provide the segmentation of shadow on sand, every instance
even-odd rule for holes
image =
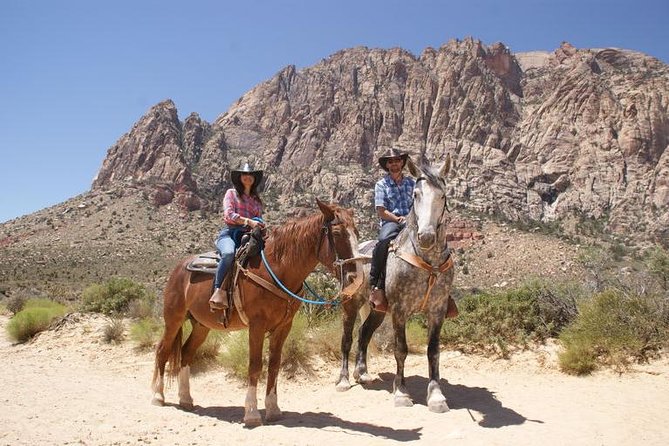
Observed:
[[[284,410],[282,419],[266,424],[270,425],[279,425],[287,427],[302,427],[327,430],[331,427],[334,432],[344,430],[377,437],[381,437],[402,442],[419,440],[422,428],[410,429],[395,429],[391,427],[382,426],[345,420],[327,412],[312,412],[298,413]],[[209,407],[196,406],[193,412],[203,416],[207,416],[231,423],[241,424],[244,414],[244,408],[240,406],[228,407],[213,406]]]
[[[443,379],[439,381],[448,401],[449,407],[453,410],[466,409],[475,423],[484,428],[496,428],[522,424],[527,421],[544,423],[538,420],[529,420],[511,409],[506,407],[495,397],[494,393],[485,388],[460,385],[452,385]],[[307,412],[303,413],[284,411],[281,420],[265,424],[289,427],[302,427],[338,431],[343,430],[403,442],[420,440],[422,428],[408,429],[401,429],[345,420],[327,412]],[[199,415],[214,418],[228,423],[241,424],[245,409],[241,406],[231,406],[227,407],[215,406],[206,407],[196,406],[192,412]],[[406,377],[407,389],[417,405],[426,406],[428,378],[419,376]],[[381,373],[380,379],[363,386],[367,391],[385,391],[391,396],[394,373]],[[478,421],[470,411],[475,411],[483,416]],[[166,404],[166,406],[179,407],[172,404]]]
[[[506,407],[495,397],[494,393],[485,388],[450,384],[444,379],[440,379],[440,385],[445,394],[450,410],[467,409],[472,417],[481,427],[496,428],[513,425],[520,425],[527,421],[542,423],[542,421],[534,420],[529,420],[513,410]],[[426,406],[428,379],[420,376],[405,377],[407,389],[415,404]],[[382,373],[378,376],[382,378],[362,387],[368,390],[380,390],[392,393],[394,374],[390,373]],[[472,409],[482,415],[482,419],[478,420],[471,414]]]

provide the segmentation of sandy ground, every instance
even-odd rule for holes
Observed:
[[[6,317],[1,317],[0,354],[0,445],[121,445],[132,444],[183,445],[223,444],[322,445],[442,444],[457,445],[661,445],[669,443],[669,362],[667,358],[639,367],[622,376],[605,371],[583,379],[560,374],[555,363],[555,348],[550,346],[535,352],[518,355],[509,360],[490,360],[443,351],[441,358],[442,383],[451,411],[441,414],[430,413],[425,404],[427,364],[422,355],[408,357],[406,373],[408,384],[416,404],[409,408],[394,408],[390,394],[395,360],[389,355],[377,355],[370,360],[370,371],[380,379],[368,388],[357,385],[347,392],[338,393],[333,384],[339,368],[336,364],[323,364],[314,377],[300,377],[294,380],[280,379],[279,403],[285,415],[280,421],[248,430],[242,424],[245,386],[226,377],[223,370],[212,370],[192,376],[191,389],[197,408],[187,413],[173,404],[177,402],[176,385],[166,391],[167,407],[152,407],[150,385],[153,359],[152,354],[134,352],[130,341],[115,346],[101,343],[102,318],[78,316],[59,329],[45,332],[26,345],[11,345],[5,335]]]

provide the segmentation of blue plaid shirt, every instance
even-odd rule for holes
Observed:
[[[390,175],[385,175],[382,179],[377,182],[375,186],[375,207],[381,206],[390,212],[397,216],[406,216],[410,211],[413,204],[413,192],[415,184],[415,180],[410,177],[404,176],[399,186],[390,176]],[[389,222],[381,219],[380,224],[382,225]]]

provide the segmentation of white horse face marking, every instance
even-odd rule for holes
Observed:
[[[446,161],[438,173],[433,171],[425,172],[418,168],[414,165],[410,165],[410,171],[417,179],[416,185],[414,191],[414,200],[413,207],[415,212],[417,223],[417,237],[420,248],[424,250],[428,250],[432,248],[437,238],[437,230],[443,214],[446,210],[445,177],[450,167],[450,156]]]

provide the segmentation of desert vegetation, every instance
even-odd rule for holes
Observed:
[[[669,252],[658,245],[642,252],[606,247],[591,247],[583,250],[579,260],[588,273],[587,279],[581,282],[535,279],[501,290],[454,290],[461,315],[445,322],[441,335],[442,347],[471,354],[508,358],[516,351],[533,348],[551,338],[560,342],[559,366],[565,373],[583,375],[605,366],[623,372],[630,364],[651,359],[669,348]],[[126,277],[113,277],[84,289],[79,303],[69,308],[53,299],[33,298],[23,293],[15,294],[3,300],[4,311],[13,315],[8,326],[9,336],[16,342],[25,342],[70,310],[101,313],[110,318],[102,336],[107,343],[132,342],[138,350],[152,350],[162,331],[160,299],[142,283]],[[326,306],[306,304],[301,307],[284,348],[283,371],[288,377],[313,372],[315,360],[337,362],[342,358],[339,349],[341,330],[340,311],[335,304]],[[233,333],[211,332],[205,344],[199,349],[194,368],[194,372],[211,367],[224,367],[232,377],[244,378],[246,372],[248,351],[246,332]],[[411,353],[421,353],[425,351],[426,325],[422,316],[415,316],[407,326],[407,337]],[[308,278],[309,286],[322,296],[335,295],[336,283],[320,270]],[[387,323],[375,335],[370,352],[389,352],[392,348],[392,333]],[[184,325],[184,339],[188,336],[190,326],[187,321]]]

